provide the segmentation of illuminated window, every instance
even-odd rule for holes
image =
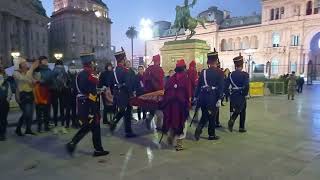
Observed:
[[[273,33],[272,36],[272,41],[273,47],[279,47],[280,45],[280,34],[278,33]]]

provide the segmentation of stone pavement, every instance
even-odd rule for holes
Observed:
[[[320,97],[320,85],[307,87],[303,95],[297,96],[296,101],[288,101],[286,96],[266,97],[250,99],[248,103],[248,134],[230,133],[225,129],[217,131],[222,140],[216,142],[206,141],[207,134],[203,133],[203,138],[198,143],[192,140],[194,128],[189,129],[188,139],[185,143],[186,150],[178,153],[164,144],[158,145],[159,134],[146,131],[143,124],[134,125],[135,131],[142,135],[135,139],[129,140],[122,138],[122,129],[118,129],[116,136],[111,136],[107,129],[103,128],[103,143],[105,148],[111,151],[110,156],[102,158],[91,158],[92,146],[90,142],[91,134],[80,143],[74,158],[70,158],[65,152],[64,145],[75,132],[65,135],[55,136],[49,133],[40,135],[36,137],[27,137],[19,138],[12,135],[14,129],[10,129],[8,142],[0,142],[0,180],[6,180],[22,178],[26,180],[55,180],[59,179],[80,180],[85,180],[89,179],[100,180],[110,179],[115,180],[205,180],[305,180],[318,180],[320,176]],[[226,126],[228,115],[228,106],[221,109],[221,120]]]

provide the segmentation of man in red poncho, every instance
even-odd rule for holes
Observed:
[[[190,80],[191,86],[191,94],[193,98],[194,96],[195,88],[196,88],[198,81],[198,73],[196,67],[196,63],[195,61],[191,61],[189,65],[189,69],[187,71],[188,76]]]
[[[165,91],[162,104],[162,107],[164,115],[163,129],[163,133],[168,133],[168,144],[173,146],[173,141],[176,137],[177,140],[176,145],[176,150],[179,151],[183,150],[182,142],[185,137],[186,132],[186,128],[185,123],[189,115],[189,110],[191,106],[190,104],[191,98],[191,90],[190,81],[187,74],[186,69],[186,65],[183,59],[177,62],[175,71],[176,73],[171,77],[170,77],[165,86]]]
[[[143,77],[144,89],[145,93],[149,93],[161,90],[163,90],[164,86],[164,72],[162,68],[160,67],[161,59],[160,55],[155,55],[157,56],[153,56],[152,62],[153,60],[153,65],[150,65],[146,70]],[[146,120],[146,124],[148,129],[151,129],[151,121],[153,118],[155,114],[155,112],[154,110],[150,110],[150,115]]]

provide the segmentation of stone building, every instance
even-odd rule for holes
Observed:
[[[233,69],[233,64],[232,59],[240,53],[246,58],[246,69],[250,72],[251,76],[256,75],[265,75],[271,77],[275,77],[295,70],[299,74],[303,74],[307,75],[307,69],[313,72],[314,77],[319,79],[320,75],[320,16],[319,12],[320,8],[320,0],[261,0],[262,12],[258,14],[254,12],[251,16],[237,17],[231,17],[229,12],[220,10],[216,7],[211,7],[207,10],[199,14],[199,18],[205,19],[207,21],[206,25],[207,29],[203,29],[200,25],[197,29],[197,34],[192,38],[196,39],[205,40],[212,50],[215,48],[219,50],[221,62],[224,67]],[[159,26],[156,21],[155,26],[156,30],[154,39],[147,42],[148,57],[159,53],[165,42],[174,40],[175,29],[171,29],[171,23],[161,21]],[[187,33],[180,33],[179,39],[185,39]],[[308,68],[308,61],[313,63],[312,69]],[[196,59],[197,63],[203,63],[202,60]],[[168,28],[156,29],[160,27],[170,27]]]
[[[54,11],[51,17],[50,28],[50,56],[53,57],[54,53],[59,52],[64,54],[64,59],[68,61],[79,59],[79,55],[82,53],[95,52],[97,58],[101,60],[111,60],[108,58],[112,57],[111,44],[111,25],[112,23],[109,17],[109,10],[106,4],[101,1],[103,0],[54,0]]]
[[[42,55],[48,55],[48,30],[47,25],[49,21],[48,17],[46,16],[46,12],[42,5],[41,1],[37,0],[0,0],[0,58],[2,62],[5,66],[12,66],[12,61],[11,52],[16,51],[20,52],[21,56],[30,59],[36,58]]]

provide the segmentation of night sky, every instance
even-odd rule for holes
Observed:
[[[112,29],[112,45],[115,45],[119,49],[122,45],[128,52],[130,55],[130,42],[125,35],[126,30],[130,26],[136,26],[138,29],[140,20],[142,17],[149,18],[153,21],[165,20],[170,21],[174,21],[175,15],[175,6],[179,4],[182,5],[185,0],[102,0],[106,3],[110,10],[109,14],[113,22]],[[260,13],[261,6],[260,4],[260,0],[198,0],[197,4],[192,10],[193,15],[196,15],[202,11],[207,10],[211,6],[217,6],[219,9],[231,11],[232,16],[242,16],[249,15],[256,11]],[[135,41],[134,55],[143,55],[144,50],[143,42],[137,38]],[[47,11],[47,15],[51,16],[53,8],[53,0],[42,0],[43,4]]]

